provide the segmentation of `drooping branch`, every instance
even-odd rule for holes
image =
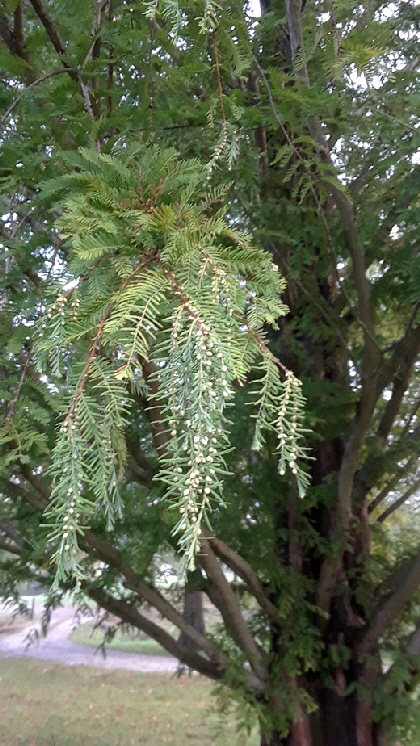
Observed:
[[[95,550],[102,560],[121,572],[125,579],[123,583],[126,588],[137,594],[146,601],[180,630],[190,637],[192,641],[211,658],[222,665],[226,664],[226,656],[216,649],[212,642],[185,621],[181,614],[158,592],[141,579],[125,561],[119,551],[90,530],[86,530],[80,542],[81,546],[88,551]]]
[[[102,560],[121,573],[124,579],[123,583],[126,588],[132,591],[154,608],[194,642],[198,649],[202,650],[213,664],[224,669],[228,662],[227,656],[216,648],[210,640],[185,621],[182,615],[156,590],[139,577],[123,558],[120,551],[92,531],[86,529],[80,539],[80,547],[88,552],[94,551]],[[25,475],[25,479],[38,491],[38,495],[25,489],[21,484],[16,484],[10,480],[6,482],[6,488],[29,505],[42,512],[48,507],[48,500],[43,495],[48,492],[48,488],[42,480],[29,472]]]
[[[149,620],[134,607],[122,600],[115,599],[98,588],[87,588],[88,595],[103,608],[119,616],[123,620],[148,634],[185,665],[215,680],[222,678],[225,673],[228,659],[224,654],[217,650],[207,638],[192,627],[160,593],[149,586],[140,578],[133,571],[123,560],[121,554],[101,538],[90,531],[86,531],[80,545],[87,550],[94,549],[100,557],[110,565],[121,572],[126,579],[125,586],[153,607],[195,643],[197,647],[205,653],[206,658],[196,652],[179,645],[176,640],[158,625]],[[35,496],[20,485],[10,482],[6,484],[19,497],[40,511],[46,508],[46,503],[43,499]],[[0,539],[0,547],[12,551],[14,547]],[[22,551],[16,547],[16,555]]]
[[[196,653],[187,650],[181,646],[177,642],[168,632],[145,616],[133,605],[122,599],[117,599],[105,592],[102,588],[93,587],[88,589],[87,593],[100,607],[120,618],[125,622],[140,630],[158,642],[165,650],[176,658],[184,665],[214,680],[222,679],[226,670],[218,664],[207,659]]]

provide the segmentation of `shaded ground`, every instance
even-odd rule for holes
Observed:
[[[177,669],[178,663],[174,658],[161,656],[126,653],[108,650],[105,658],[98,652],[83,645],[72,642],[68,638],[73,628],[73,609],[69,607],[58,608],[53,613],[51,627],[46,638],[40,638],[27,647],[26,638],[30,629],[36,625],[31,624],[23,630],[0,637],[0,656],[6,657],[15,656],[30,658],[36,658],[58,662],[67,665],[89,665],[95,667],[107,669],[122,669],[140,672],[161,672],[174,673]]]

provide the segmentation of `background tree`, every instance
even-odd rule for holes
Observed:
[[[262,4],[261,18],[241,3],[72,2],[8,1],[1,4],[2,129],[1,190],[2,199],[1,396],[3,405],[0,526],[3,588],[13,593],[17,582],[31,575],[52,579],[58,566],[62,589],[73,582],[65,569],[78,572],[82,590],[102,607],[155,638],[182,663],[219,682],[259,720],[265,746],[382,746],[401,716],[399,708],[418,680],[420,644],[416,607],[420,577],[419,533],[413,520],[409,533],[386,520],[411,506],[418,487],[418,301],[418,4],[409,3],[279,0]],[[221,426],[235,448],[221,454],[217,474],[208,473],[214,502],[209,531],[184,533],[173,535],[186,501],[167,511],[178,467],[183,485],[192,470],[178,448],[188,426],[185,420],[169,425],[170,398],[200,379],[191,339],[181,329],[181,346],[168,344],[168,334],[176,332],[175,299],[207,325],[226,360],[217,385],[235,400]],[[302,381],[307,404],[310,487],[299,497],[289,430],[284,453],[291,468],[278,468],[278,440],[271,430],[255,452],[252,390],[266,381],[262,425],[275,419],[270,406],[284,402],[284,386],[268,364],[272,355]],[[221,614],[219,630],[198,629],[156,585],[156,553],[161,549],[179,552],[178,536],[190,537],[183,549],[201,544],[186,589],[204,591]],[[147,248],[152,275],[142,294],[128,296],[130,277]],[[143,612],[150,604],[183,634],[173,636]],[[206,292],[200,302],[198,246],[209,258]],[[394,649],[394,664],[383,674],[382,649]],[[53,509],[57,533],[52,537],[42,514]],[[234,356],[228,350],[228,318],[235,323]],[[196,162],[181,165],[169,146]],[[255,369],[258,348],[266,362],[263,374]],[[178,387],[186,360],[192,375]],[[132,357],[127,352],[135,328],[139,328]],[[281,290],[272,259],[288,284]],[[65,501],[64,488],[77,498],[74,507]],[[251,351],[242,351],[245,337],[254,339]],[[217,278],[219,304],[210,303]],[[232,586],[226,567],[241,580]],[[180,240],[184,229],[198,241]],[[192,297],[184,296],[178,273]]]

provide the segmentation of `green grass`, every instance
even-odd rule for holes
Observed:
[[[43,661],[0,658],[0,746],[153,746],[197,744],[201,746],[235,746],[237,739],[232,722],[222,723],[217,715],[210,694],[212,684],[199,676],[176,678],[163,674],[140,674],[122,671],[107,671],[86,667],[64,667]],[[256,746],[257,739],[247,741],[246,746]]]
[[[159,644],[152,639],[147,637],[141,637],[132,633],[125,633],[118,631],[114,639],[106,644],[106,649],[132,653],[139,653],[149,655],[162,655],[167,656],[168,654]],[[93,630],[93,623],[87,623],[79,626],[70,634],[70,639],[75,642],[97,648],[102,642],[104,638],[104,633],[101,629]]]

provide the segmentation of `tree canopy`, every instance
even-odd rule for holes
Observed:
[[[6,0],[0,6],[1,130],[1,274],[0,581],[4,594],[16,596],[21,581],[34,578],[55,588],[50,602],[74,587],[125,622],[153,636],[185,665],[219,682],[226,700],[236,699],[245,725],[257,719],[265,746],[382,746],[407,718],[406,706],[419,674],[420,635],[417,617],[420,577],[420,534],[415,512],[418,487],[420,329],[418,47],[420,7],[416,2],[268,0],[259,8],[239,2],[162,2]],[[220,624],[207,628],[190,609],[198,591],[205,593],[220,615]],[[185,599],[161,588],[160,577],[168,563],[185,575]],[[176,635],[147,615],[151,606],[177,629]],[[384,673],[381,656],[385,649],[394,663]]]

